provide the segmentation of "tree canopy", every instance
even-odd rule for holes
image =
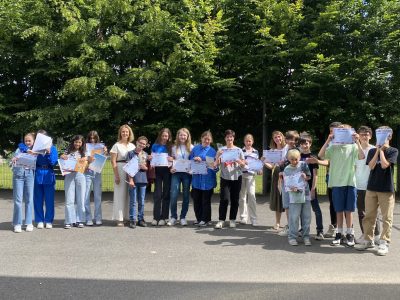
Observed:
[[[269,131],[290,129],[307,130],[321,139],[325,134],[329,123],[337,120],[357,126],[361,125],[378,126],[400,124],[400,1],[371,0],[330,0],[139,0],[68,0],[0,0],[0,125],[2,129],[0,149],[12,149],[25,132],[44,128],[54,136],[65,137],[95,129],[106,143],[115,141],[118,127],[125,123],[131,124],[136,135],[147,135],[153,142],[159,128],[168,127],[175,131],[181,127],[188,127],[196,140],[203,130],[211,129],[217,137],[227,128],[234,129],[239,137],[250,131],[260,143],[263,127],[263,104],[266,109],[266,125]]]

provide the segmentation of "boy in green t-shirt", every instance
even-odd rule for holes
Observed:
[[[357,133],[353,133],[352,137],[356,144],[349,144],[339,145],[331,144],[333,137],[333,133],[331,133],[324,144],[319,153],[319,157],[329,159],[330,165],[328,187],[332,188],[333,203],[337,217],[337,231],[334,239],[331,244],[333,246],[340,245],[344,234],[343,226],[344,218],[346,218],[346,224],[347,228],[346,233],[346,245],[350,247],[354,246],[353,214],[351,214],[355,211],[356,205],[355,163],[357,159],[362,159],[365,157],[359,141],[359,137]],[[352,128],[348,125],[342,125],[341,128]]]

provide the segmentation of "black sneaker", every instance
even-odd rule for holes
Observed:
[[[346,246],[350,247],[354,247],[355,243],[354,236],[353,234],[346,234]]]
[[[133,229],[136,228],[136,221],[131,221],[130,220],[129,227]]]
[[[331,242],[331,246],[339,246],[341,244],[342,240],[342,234],[340,233],[336,233],[334,240]]]
[[[145,221],[144,220],[140,220],[138,223],[138,226],[143,227],[147,227],[147,225]]]

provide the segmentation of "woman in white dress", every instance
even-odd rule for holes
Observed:
[[[126,174],[123,170],[123,166],[126,164],[127,154],[130,151],[134,150],[135,148],[134,144],[130,143],[133,141],[134,137],[132,130],[129,125],[123,125],[119,128],[118,135],[118,141],[114,145],[110,151],[111,157],[111,161],[114,174],[114,184],[113,207],[113,220],[117,220],[117,226],[124,227],[124,220],[129,221],[128,208],[128,184],[126,180]]]

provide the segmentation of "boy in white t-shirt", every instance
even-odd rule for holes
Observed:
[[[356,160],[356,170],[355,174],[356,178],[357,198],[357,205],[358,215],[360,227],[362,234],[359,239],[356,240],[356,243],[361,243],[365,241],[363,237],[364,233],[362,221],[365,216],[365,198],[369,175],[370,175],[370,167],[366,164],[366,160],[369,150],[375,147],[369,143],[372,136],[372,129],[367,126],[360,126],[357,132],[359,135],[359,139],[365,158],[361,160]],[[380,228],[378,218],[377,220],[375,230],[375,236],[379,236]]]

